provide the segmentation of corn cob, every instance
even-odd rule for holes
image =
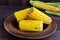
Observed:
[[[21,10],[14,13],[15,18],[16,16],[17,21],[19,21],[27,17],[27,13],[30,9],[31,8],[26,8],[28,9]]]
[[[43,9],[50,11],[59,12],[60,12],[60,8],[58,7],[54,7],[56,6],[49,5],[43,2],[39,1],[30,1],[30,4],[34,6],[35,7],[39,8],[40,10],[40,8]]]
[[[28,13],[28,16],[34,19],[43,21],[45,24],[50,24],[52,21],[52,19],[48,16],[42,12],[33,7],[32,7]]]
[[[19,22],[19,26],[20,30],[25,31],[42,31],[43,29],[43,22],[42,21],[32,20],[22,20]]]

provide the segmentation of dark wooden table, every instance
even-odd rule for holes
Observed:
[[[18,10],[26,8],[27,7],[19,6],[0,6],[0,40],[28,40],[26,39],[18,38],[10,34],[4,29],[4,24],[3,26],[4,21],[6,18],[8,16]],[[38,39],[41,40],[60,40],[60,17],[53,16],[51,15],[56,21],[58,25],[58,27],[55,33],[48,37],[43,39]]]

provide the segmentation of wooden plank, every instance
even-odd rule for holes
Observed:
[[[42,0],[40,1],[49,2],[59,2],[60,0]]]
[[[7,5],[8,3],[8,1],[6,0],[0,0],[0,5]]]
[[[21,5],[21,0],[8,0],[8,5],[17,5],[15,6],[20,5]]]

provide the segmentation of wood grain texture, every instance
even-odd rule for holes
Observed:
[[[41,1],[48,2],[59,2],[60,0],[43,0]]]
[[[24,6],[29,5],[29,0],[8,0],[8,5],[23,5]],[[48,2],[59,2],[60,0],[41,0],[39,1]]]
[[[6,0],[0,0],[0,5],[7,5],[8,3],[8,1]]]
[[[23,6],[29,5],[29,0],[0,0],[0,5],[17,5],[15,6],[21,5],[25,5]],[[41,0],[39,1],[48,2],[59,2],[60,0]]]
[[[8,5],[17,5],[15,6],[20,5],[22,4],[22,1],[20,0],[8,0]]]

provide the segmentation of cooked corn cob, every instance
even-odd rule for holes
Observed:
[[[19,21],[27,17],[27,13],[30,9],[31,8],[26,8],[28,9],[21,10],[14,13],[15,18],[16,16],[17,21]]]
[[[48,16],[42,12],[33,7],[32,7],[29,12],[28,15],[30,17],[34,19],[43,21],[45,24],[50,24],[52,21],[52,19]]]
[[[30,4],[34,6],[35,7],[47,10],[49,11],[60,12],[60,8],[58,7],[54,7],[56,6],[49,5],[43,2],[39,1],[30,1]]]
[[[20,30],[25,31],[43,31],[43,22],[42,21],[32,20],[22,20],[19,22],[19,26]]]

